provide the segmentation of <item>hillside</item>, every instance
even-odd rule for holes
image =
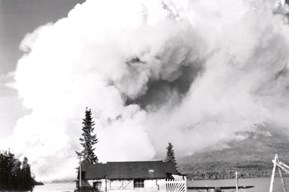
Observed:
[[[187,174],[190,179],[218,179],[233,178],[235,175],[235,171],[238,171],[241,177],[245,178],[254,177],[270,177],[272,170],[272,160],[275,154],[279,154],[279,159],[285,163],[289,163],[289,141],[288,133],[283,130],[264,130],[262,127],[262,131],[252,132],[242,132],[236,133],[238,139],[231,140],[226,142],[222,142],[220,146],[227,146],[220,149],[216,149],[217,147],[207,149],[201,152],[195,153],[194,155],[183,158],[178,161],[178,166],[180,171]]]

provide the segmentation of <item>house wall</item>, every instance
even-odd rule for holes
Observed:
[[[132,180],[107,180],[107,191],[116,192],[133,192],[131,191],[138,192],[166,192],[166,183],[165,179],[160,179],[156,180],[145,180],[144,183],[144,188],[134,188],[134,181]],[[88,182],[90,186],[93,186],[93,182],[101,181],[101,186],[100,191],[105,191],[105,179],[101,179],[103,180],[89,180]]]
[[[82,180],[81,182],[81,186],[84,187],[88,187],[92,186],[92,184],[91,186],[88,180]]]
[[[166,192],[166,180],[164,179],[160,179],[144,180],[144,188],[134,188],[134,180],[108,180],[103,179],[99,180],[88,180],[85,184],[92,187],[94,182],[101,182],[100,185],[98,189],[103,192],[105,192],[107,186],[107,191],[110,192]],[[174,178],[177,182],[177,180],[181,180],[186,182],[186,177],[184,176],[173,175]]]
[[[90,187],[93,187],[93,183],[96,182],[100,182],[100,185],[98,189],[101,191],[105,191],[105,179],[100,179],[102,180],[88,180],[88,183]]]

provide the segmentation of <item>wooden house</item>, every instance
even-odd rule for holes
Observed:
[[[186,192],[187,188],[186,181],[186,176],[179,173],[173,163],[166,162],[160,161],[138,161],[136,162],[108,162],[105,164],[100,163],[96,164],[83,163],[81,167],[82,172],[81,177],[81,182],[78,181],[82,188],[91,189],[95,191],[107,192],[109,191],[116,192],[123,191],[127,192],[131,191],[148,192],[168,192],[166,191]]]

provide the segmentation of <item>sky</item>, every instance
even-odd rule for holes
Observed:
[[[289,48],[288,5],[278,0],[89,0],[74,7],[76,2],[69,0],[48,1],[31,0],[21,1],[1,0],[1,70],[0,74],[1,134],[0,147],[9,148],[19,156],[28,156],[34,174],[43,181],[64,178],[75,178],[75,168],[78,162],[74,152],[81,150],[79,140],[85,107],[90,107],[95,123],[95,131],[99,140],[95,147],[98,158],[101,162],[112,161],[129,161],[163,159],[168,141],[173,144],[177,158],[187,156],[232,139],[241,139],[236,132],[266,132],[281,128],[289,137],[289,101]]]
[[[1,121],[0,130],[0,139],[6,138],[7,136],[11,135],[17,119],[23,116],[25,114],[30,112],[22,106],[22,100],[18,98],[17,93],[14,89],[10,89],[6,85],[12,81],[13,76],[11,75],[15,70],[18,59],[24,54],[19,48],[21,42],[27,33],[31,33],[38,27],[46,24],[50,22],[55,22],[59,19],[67,16],[68,12],[78,3],[83,3],[85,0],[1,0],[0,3],[0,123]]]

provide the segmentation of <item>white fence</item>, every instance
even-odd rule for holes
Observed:
[[[166,180],[166,192],[187,192],[187,183],[186,179],[182,180]]]

